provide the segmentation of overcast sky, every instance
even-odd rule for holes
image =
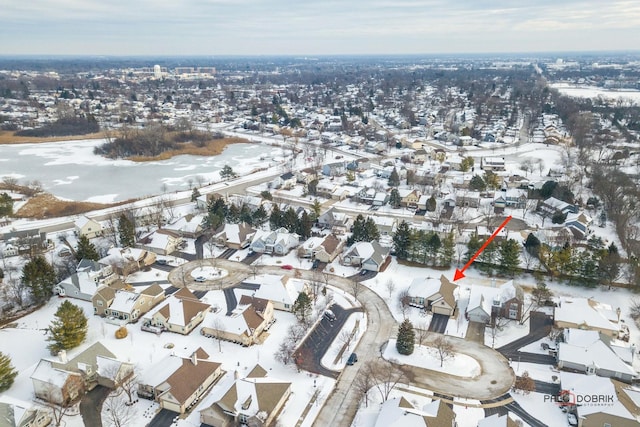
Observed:
[[[0,0],[0,54],[196,55],[279,55],[457,53],[627,50],[640,50],[640,1],[590,0],[586,1],[562,0],[310,0]]]

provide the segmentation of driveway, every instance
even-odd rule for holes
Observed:
[[[450,317],[446,315],[434,313],[429,326],[428,331],[433,332],[444,334]]]
[[[485,330],[486,325],[481,322],[469,321],[467,331],[464,339],[471,341],[481,344],[484,344]]]
[[[552,325],[552,318],[541,312],[532,312],[530,319],[530,329],[529,334],[503,346],[497,349],[505,357],[514,361],[518,360],[522,362],[555,365],[556,361],[555,357],[550,355],[522,352],[518,350],[523,347],[539,340],[545,337],[550,333]]]
[[[79,406],[79,410],[85,426],[102,427],[101,416],[101,412],[103,403],[111,391],[109,388],[98,385],[83,396]]]
[[[341,372],[328,369],[322,365],[321,361],[333,341],[337,336],[350,314],[356,312],[361,312],[363,308],[356,308],[346,309],[334,303],[330,308],[337,318],[332,321],[323,316],[299,347],[295,354],[299,366],[308,371],[333,378],[337,378]]]
[[[165,409],[161,409],[152,420],[148,424],[149,427],[170,427],[175,419],[180,415],[170,410]]]

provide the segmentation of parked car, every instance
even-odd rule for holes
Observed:
[[[347,365],[353,365],[358,361],[357,354],[352,352],[347,361]]]
[[[314,260],[312,264],[312,269],[317,269],[318,265],[319,265],[319,261],[318,260]]]
[[[334,313],[330,310],[326,310],[324,313],[324,317],[328,319],[328,320],[332,322],[336,320],[336,317]]]
[[[195,278],[195,281],[198,282],[205,282],[206,280],[206,278],[202,276],[199,276]]]
[[[362,276],[364,276],[370,271],[366,270],[361,270],[360,275]]]
[[[287,270],[293,270],[293,266],[286,264],[284,265],[282,265],[281,268]]]
[[[156,262],[157,264],[162,265],[167,265],[167,260],[165,259],[157,259]]]
[[[576,415],[572,413],[568,413],[567,416],[568,424],[571,426],[576,426],[578,425],[578,421]]]

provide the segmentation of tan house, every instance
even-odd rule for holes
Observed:
[[[35,397],[54,404],[67,406],[77,401],[84,395],[85,389],[85,384],[83,378],[79,373],[71,372],[61,369],[55,368],[50,360],[42,359],[31,376]]]
[[[291,393],[291,383],[267,377],[267,371],[257,364],[245,378],[237,379],[234,383],[220,399],[209,407],[200,411],[200,421],[205,424],[218,427],[229,427],[239,425],[258,425],[266,427],[273,426],[280,412],[284,406]]]
[[[376,420],[375,427],[387,427],[391,425],[408,425],[418,427],[448,427],[456,425],[455,419],[456,415],[452,409],[440,400],[435,400],[419,409],[415,408],[412,403],[403,397],[390,398],[382,404],[378,416]]]
[[[144,316],[144,323],[161,328],[167,331],[179,333],[184,335],[188,334],[203,321],[206,315],[210,311],[211,305],[199,301],[197,297],[187,288],[182,288],[172,295],[166,298],[164,302],[151,312]]]
[[[162,408],[182,414],[191,409],[223,373],[220,363],[209,360],[209,356],[202,348],[198,348],[190,357],[181,357],[173,355],[168,356],[155,365],[150,367],[138,383],[137,394],[141,397],[156,400]]]
[[[125,276],[151,265],[156,261],[156,254],[149,251],[137,248],[111,248],[106,256],[98,261],[101,265],[110,266],[115,273]]]
[[[90,239],[97,237],[103,234],[103,230],[102,225],[98,222],[85,216],[82,216],[74,222],[74,227],[75,233],[79,236],[84,236]]]
[[[562,298],[554,309],[554,326],[558,328],[567,329],[580,329],[596,331],[613,338],[617,337],[619,330],[617,314],[608,307],[594,300],[590,299],[575,297]]]
[[[313,258],[321,262],[329,263],[333,261],[341,252],[345,244],[345,241],[338,238],[335,234],[331,233],[325,237],[321,244],[313,252]]]
[[[182,242],[182,238],[179,233],[165,229],[159,229],[143,237],[138,241],[137,246],[160,255],[167,255],[177,250]]]
[[[0,421],[2,426],[17,427],[44,427],[49,425],[52,421],[51,414],[49,409],[36,406],[32,403],[17,399],[4,395],[0,396]]]
[[[417,208],[418,204],[421,194],[418,190],[412,189],[402,189],[402,188],[397,190],[401,198],[401,206],[408,207],[412,207]]]
[[[146,313],[163,300],[165,296],[164,290],[157,284],[154,284],[139,293],[132,290],[125,289],[117,290],[108,307],[103,309],[104,315],[128,322],[136,322],[142,315]],[[95,297],[96,302],[102,302],[101,293]],[[98,307],[94,304],[94,312],[97,312]],[[105,304],[109,302],[105,301]]]
[[[256,232],[256,229],[243,222],[238,224],[225,224],[218,228],[212,238],[212,240],[216,246],[239,250],[248,247],[251,243]]]
[[[249,346],[259,342],[259,336],[274,322],[274,310],[273,305],[269,300],[243,295],[235,309],[228,316],[221,313],[214,317],[210,317],[208,324],[201,329],[201,334],[206,336],[238,343],[244,346]]]
[[[422,308],[435,314],[441,314],[450,316],[454,314],[457,304],[455,294],[457,290],[457,285],[451,282],[442,274],[440,279],[424,278],[417,278],[413,280],[408,290],[410,300],[410,304]]]

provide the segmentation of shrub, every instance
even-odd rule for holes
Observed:
[[[128,331],[126,327],[123,326],[116,330],[115,335],[116,339],[123,339],[127,337],[128,335]]]

